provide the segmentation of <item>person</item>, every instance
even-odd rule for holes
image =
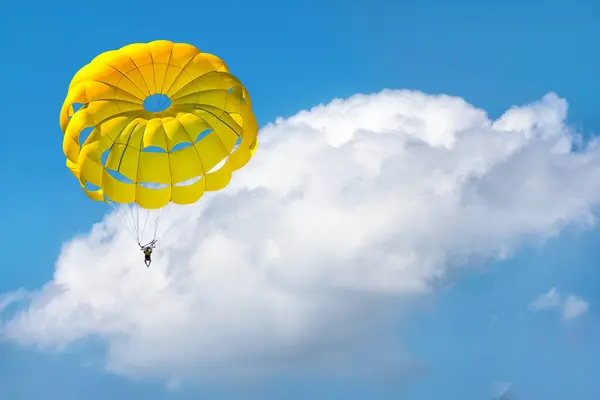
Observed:
[[[144,261],[147,267],[149,267],[151,263],[151,255],[156,243],[156,240],[154,240],[148,244],[144,246],[140,245],[141,249],[144,254],[145,259]]]

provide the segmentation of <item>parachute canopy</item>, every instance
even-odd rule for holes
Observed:
[[[64,134],[63,145],[67,166],[78,180],[83,191],[93,200],[113,204],[127,204],[136,208],[138,229],[140,221],[139,211],[159,210],[171,203],[190,205],[198,201],[206,191],[217,191],[226,187],[235,171],[245,166],[256,151],[258,128],[247,90],[237,78],[230,73],[224,61],[214,55],[202,52],[192,45],[161,40],[148,43],[137,43],[100,54],[76,73],[71,82],[60,115],[60,125]]]

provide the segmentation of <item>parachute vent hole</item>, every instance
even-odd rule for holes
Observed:
[[[179,151],[192,146],[193,144],[190,142],[181,142],[171,148],[171,152],[174,152]]]
[[[226,157],[222,160],[207,172],[208,173],[212,173],[217,171],[221,169],[225,164],[228,160],[228,157]]]
[[[86,190],[91,191],[97,191],[101,189],[100,187],[93,184],[87,181],[86,180],[84,186]]]
[[[129,184],[133,184],[134,182],[118,171],[117,171],[110,169],[106,169],[106,172],[112,177],[118,181],[122,183]]]
[[[195,143],[197,143],[205,137],[209,135],[209,134],[214,131],[211,129],[206,129],[202,131],[198,134],[198,135],[195,140]]]
[[[138,182],[138,185],[148,189],[158,190],[162,189],[167,188],[171,185],[167,184],[164,184],[152,182]]]
[[[161,112],[166,110],[170,107],[172,103],[168,96],[164,94],[153,94],[145,98],[143,105],[144,110],[151,112]]]
[[[142,152],[153,153],[166,153],[168,152],[164,149],[157,146],[150,146],[143,149],[142,148]]]
[[[189,186],[194,184],[201,180],[204,177],[202,176],[198,176],[179,183],[174,184],[173,186],[181,187],[184,186]]]
[[[93,127],[87,127],[80,131],[79,138],[79,143],[82,148],[83,146],[93,131],[95,127],[91,126]]]

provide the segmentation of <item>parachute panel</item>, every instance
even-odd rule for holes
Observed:
[[[204,175],[205,171],[199,155],[198,151],[195,147],[191,146],[181,150],[170,154],[170,160],[172,179],[172,183],[176,184],[184,182],[196,177]]]
[[[168,185],[171,184],[171,176],[169,154],[167,153],[141,152],[139,155],[139,164],[137,174],[137,183],[151,183]]]
[[[192,204],[198,201],[203,195],[205,191],[205,179],[203,178],[189,185],[181,186],[172,186],[172,198],[173,202],[179,204],[186,205]]]
[[[170,202],[171,198],[171,187],[161,188],[148,188],[138,184],[136,187],[136,202],[141,208],[150,209],[158,209],[166,206]]]
[[[226,159],[223,166],[217,170],[213,172],[207,173],[205,176],[205,183],[207,191],[217,191],[222,189],[226,187],[229,183],[231,179],[232,175],[232,170],[228,159]]]
[[[135,202],[136,198],[136,193],[135,186],[130,184],[124,183],[119,180],[115,178],[106,170],[103,173],[102,185],[105,197],[116,203],[121,203],[126,204]]]

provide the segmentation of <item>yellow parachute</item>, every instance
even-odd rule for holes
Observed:
[[[237,78],[230,73],[224,61],[214,55],[202,52],[192,45],[161,40],[148,43],[137,43],[100,54],[76,73],[71,82],[60,115],[60,125],[64,134],[63,145],[67,166],[79,181],[82,189],[91,199],[119,206],[126,205],[131,208],[120,216],[131,216],[126,222],[140,245],[150,218],[154,223],[152,240],[156,239],[161,210],[174,204],[183,206],[194,204],[208,191],[213,192],[225,188],[231,180],[232,172],[245,166],[256,151],[258,128],[247,90]]]

